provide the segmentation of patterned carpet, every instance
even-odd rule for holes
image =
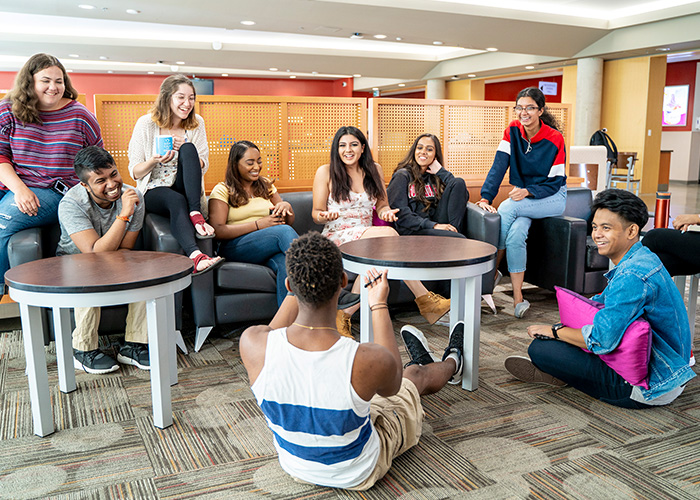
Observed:
[[[503,368],[503,359],[512,354],[525,354],[528,341],[523,329],[530,323],[552,323],[559,320],[553,293],[530,287],[524,296],[533,304],[526,320],[514,320],[508,283],[494,295],[499,312],[493,316],[485,305],[482,311],[479,390],[469,393],[454,385],[423,399],[426,419],[420,444],[397,459],[389,474],[372,489],[363,493],[346,492],[294,482],[280,470],[269,431],[250,391],[237,350],[240,330],[214,332],[199,353],[178,354],[179,382],[172,390],[174,426],[161,431],[152,424],[149,374],[129,366],[107,376],[77,374],[78,390],[68,395],[58,392],[54,345],[46,347],[56,432],[42,439],[33,435],[21,333],[18,329],[0,334],[0,498],[112,499],[183,498],[212,499],[240,498],[309,499],[361,498],[366,499],[481,499],[700,498],[700,384],[692,380],[682,397],[669,407],[640,411],[625,410],[606,405],[571,389],[525,384],[513,379]],[[425,330],[433,351],[442,352],[447,342],[447,326],[428,326],[416,312],[406,311],[394,314],[395,332],[408,322]],[[101,338],[104,349],[113,349],[120,338]],[[184,334],[192,352],[193,335]]]

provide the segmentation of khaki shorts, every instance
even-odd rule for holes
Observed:
[[[393,459],[417,444],[421,435],[424,415],[419,394],[415,385],[408,378],[403,378],[400,390],[396,395],[389,397],[384,397],[376,395],[371,399],[370,415],[380,441],[380,451],[376,466],[372,472],[363,482],[358,485],[346,489],[353,490],[366,490],[370,488],[387,473],[391,466]]]

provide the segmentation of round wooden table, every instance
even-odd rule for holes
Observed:
[[[54,431],[44,347],[44,336],[40,308],[47,307],[53,310],[54,326],[60,391],[70,392],[76,389],[75,374],[71,341],[70,310],[75,307],[100,307],[146,301],[154,425],[163,429],[172,424],[170,385],[178,382],[175,349],[175,325],[174,294],[190,285],[193,266],[191,259],[184,256],[169,253],[138,251],[116,251],[70,255],[32,261],[10,269],[5,275],[10,297],[19,303],[20,308],[35,435],[46,436]]]
[[[488,243],[474,240],[435,236],[398,236],[362,239],[340,245],[345,269],[362,276],[372,267],[382,270],[388,269],[388,279],[415,280],[430,280],[451,279],[450,332],[458,321],[464,321],[464,369],[462,388],[474,391],[478,386],[478,366],[480,323],[481,276],[494,268],[497,249]],[[368,300],[368,289],[361,286],[361,318],[360,329],[362,342],[373,341]]]

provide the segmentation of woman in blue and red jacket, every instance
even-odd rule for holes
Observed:
[[[561,215],[565,209],[566,199],[565,151],[564,140],[555,118],[546,110],[544,94],[537,87],[529,87],[519,92],[514,109],[517,119],[509,124],[500,143],[492,166],[481,190],[482,199],[476,205],[495,214],[496,210],[492,205],[507,169],[510,169],[510,184],[514,186],[505,201],[500,204],[498,212],[501,216],[501,228],[498,249],[498,264],[507,251],[508,268],[512,282],[515,317],[522,318],[531,305],[523,298],[522,289],[526,267],[526,240],[532,219]]]

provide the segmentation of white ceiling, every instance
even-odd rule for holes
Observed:
[[[522,71],[529,64],[542,71],[572,63],[579,57],[613,58],[700,50],[700,3],[683,0],[371,0],[187,0],[0,0],[0,70],[16,71],[32,53],[50,52],[76,72],[170,73],[178,71],[199,76],[217,75],[322,78],[355,77],[355,89],[392,88],[401,82],[414,86],[430,78],[466,77],[467,73],[483,77]],[[80,2],[93,5],[94,10],[79,9]],[[241,25],[244,20],[256,21],[254,26]],[[361,33],[364,38],[350,39],[352,33]],[[378,34],[387,35],[382,41],[372,37]],[[136,9],[139,14],[128,14],[125,9]]]

